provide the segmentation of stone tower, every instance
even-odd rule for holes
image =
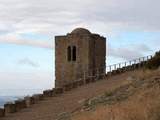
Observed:
[[[66,84],[70,83],[76,80],[83,78],[84,74],[87,76],[95,76],[98,70],[99,75],[100,73],[104,74],[105,72],[106,43],[106,38],[101,36],[100,35],[91,33],[89,30],[82,28],[78,28],[71,31],[73,32],[66,34],[68,35],[60,36],[56,36],[55,39],[55,74],[56,78],[55,83],[55,87],[61,87]]]

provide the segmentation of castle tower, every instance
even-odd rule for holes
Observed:
[[[55,39],[55,77],[56,75],[55,87],[61,87],[66,84],[72,82],[81,78],[83,78],[83,75],[86,74],[86,76],[92,75],[93,76],[98,72],[103,74],[104,72],[105,74],[106,45],[106,38],[103,37],[97,34],[92,34],[89,30],[82,28],[78,28],[76,29],[64,36],[56,36]]]

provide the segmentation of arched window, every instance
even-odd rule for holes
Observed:
[[[67,51],[67,57],[68,61],[71,61],[71,46],[68,46]]]
[[[76,46],[73,46],[72,53],[72,61],[76,61]]]

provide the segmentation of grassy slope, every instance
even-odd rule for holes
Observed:
[[[105,92],[103,95],[92,98],[86,101],[85,101],[84,105],[82,109],[74,113],[72,117],[73,120],[160,120],[160,71],[156,70],[155,71],[151,71],[145,70],[147,71],[139,71],[135,76],[129,77],[130,81],[127,85],[124,85],[114,90]]]

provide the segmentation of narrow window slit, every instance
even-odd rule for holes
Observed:
[[[76,61],[76,46],[73,46],[72,53],[72,61]]]
[[[71,61],[71,48],[72,47],[68,46],[67,51],[67,57],[68,61]]]

